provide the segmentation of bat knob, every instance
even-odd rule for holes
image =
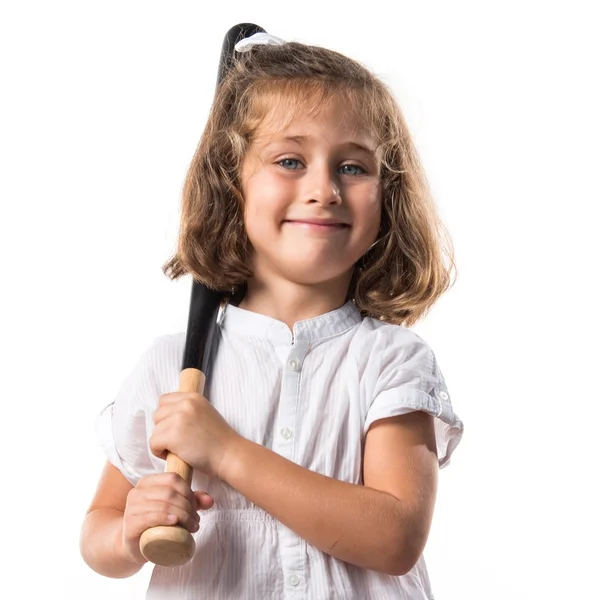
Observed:
[[[140,536],[140,550],[143,556],[149,561],[159,566],[172,567],[183,565],[193,557],[195,550],[195,544],[194,539],[188,530],[180,526],[158,526],[147,530]]]

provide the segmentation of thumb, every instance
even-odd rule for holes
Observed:
[[[206,510],[211,508],[214,503],[214,499],[204,491],[196,491],[193,492],[196,499],[197,505],[196,510]]]

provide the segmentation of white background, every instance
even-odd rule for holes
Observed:
[[[600,105],[598,20],[591,2],[329,2],[217,2],[210,10],[202,2],[3,2],[0,11],[0,247],[2,262],[0,329],[2,411],[0,421],[5,470],[0,480],[2,551],[1,598],[142,599],[150,571],[126,580],[108,580],[91,571],[79,557],[78,532],[104,460],[94,438],[94,420],[148,344],[157,336],[186,329],[190,281],[170,282],[159,269],[175,249],[181,186],[211,103],[223,35],[234,24],[251,20],[282,38],[327,46],[361,60],[394,88],[420,152],[441,214],[454,239],[459,276],[456,284],[415,328],[434,348],[466,432],[449,468],[442,471],[434,524],[425,554],[437,600],[476,600],[598,598],[597,420],[599,403],[598,234]]]

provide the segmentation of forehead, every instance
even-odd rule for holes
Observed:
[[[251,139],[258,144],[268,143],[272,138],[307,138],[324,137],[331,141],[355,141],[376,149],[377,143],[377,133],[360,112],[357,99],[319,91],[299,97],[286,94],[270,94],[259,102],[256,107],[262,113],[256,121],[257,125]]]

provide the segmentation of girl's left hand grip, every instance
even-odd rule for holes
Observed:
[[[178,524],[171,526],[159,526],[148,529],[140,536],[140,551],[147,560],[157,565],[170,567],[179,566],[191,560],[195,551],[195,543],[192,534],[186,529]],[[202,372],[198,369],[188,368],[181,371],[179,392],[192,392],[203,394],[204,390],[205,378]],[[168,454],[166,464],[165,472],[174,472],[178,474],[191,486],[192,478],[192,468],[174,454]]]

